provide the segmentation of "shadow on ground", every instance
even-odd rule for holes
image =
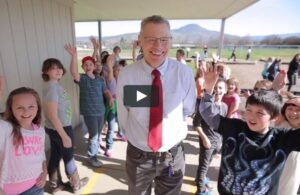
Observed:
[[[82,194],[80,195],[126,195],[129,193],[127,191],[123,190],[114,190],[104,193],[96,193]]]

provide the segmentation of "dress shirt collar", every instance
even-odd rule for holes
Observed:
[[[167,57],[162,65],[161,65],[157,68],[155,69],[158,69],[162,77],[163,75],[164,77],[165,72],[166,73],[168,66],[169,62],[168,64],[168,59]],[[142,66],[146,72],[150,74],[151,76],[151,74],[154,69],[154,68],[149,65],[149,63],[148,65],[144,59],[143,58]]]

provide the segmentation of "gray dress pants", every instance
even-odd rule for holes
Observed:
[[[181,189],[185,167],[185,162],[183,148],[182,143],[175,146],[167,152],[146,152],[139,149],[128,143],[127,151],[126,164],[126,170],[128,177],[128,186],[130,195],[150,195],[152,187],[153,186],[156,195],[181,195]],[[170,170],[170,163],[174,159],[174,164],[173,162]],[[176,154],[174,156],[174,150]]]

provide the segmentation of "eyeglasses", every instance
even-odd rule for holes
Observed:
[[[152,45],[156,43],[158,41],[163,45],[167,45],[172,38],[173,37],[162,37],[158,38],[152,37],[144,37],[145,40],[147,44],[151,44]]]

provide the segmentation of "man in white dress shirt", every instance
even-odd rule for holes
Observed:
[[[128,141],[126,164],[126,170],[128,177],[129,195],[151,194],[152,183],[155,182],[155,193],[163,195],[168,194],[176,195],[181,193],[181,189],[185,168],[184,155],[182,143],[186,136],[188,131],[187,126],[186,117],[192,114],[195,108],[196,93],[194,77],[190,68],[172,59],[168,58],[168,52],[170,48],[171,42],[170,26],[168,21],[162,17],[154,15],[144,19],[141,24],[141,30],[139,36],[139,44],[143,50],[144,58],[131,65],[126,66],[120,73],[117,86],[117,105],[119,124],[124,131]],[[123,91],[123,87],[127,85],[151,85],[157,77],[161,83],[162,115],[160,124],[161,128],[161,140],[158,149],[153,149],[149,143],[149,136],[152,112],[152,108],[146,107],[136,107],[124,106],[123,101],[124,96]],[[159,72],[158,75],[152,76],[154,70]]]

